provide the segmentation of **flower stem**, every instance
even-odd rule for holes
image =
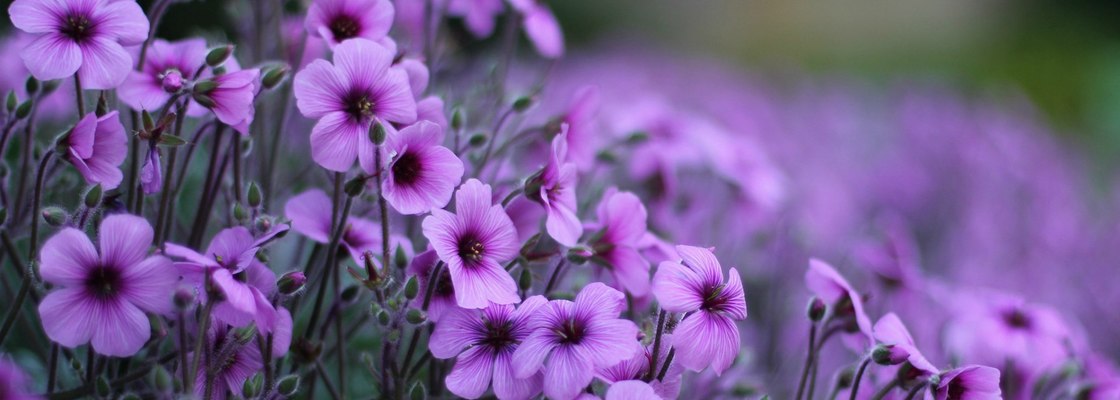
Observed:
[[[870,355],[866,355],[862,360],[855,376],[853,380],[852,388],[850,393],[849,400],[855,400],[859,391],[860,384],[864,373],[870,363],[871,359]]]
[[[803,398],[804,391],[808,378],[811,367],[814,363],[816,346],[816,335],[818,327],[818,323],[814,322],[811,325],[809,333],[809,344],[805,363],[803,367],[795,399],[799,400]]]
[[[208,300],[203,310],[199,324],[198,336],[196,339],[196,344],[193,356],[193,360],[190,368],[186,373],[188,378],[184,381],[183,389],[185,393],[189,393],[193,388],[200,362],[206,340],[206,333],[209,327],[210,317],[215,301]]]
[[[665,329],[665,323],[667,312],[663,309],[661,309],[658,315],[657,326],[657,330],[655,335],[654,346],[650,367],[644,380],[647,382],[651,381],[656,371],[657,371],[661,347],[663,333]]]
[[[81,82],[79,73],[75,72],[74,77],[74,81],[76,98],[76,102],[78,113],[78,120],[82,119],[85,114],[85,108],[83,95]]]
[[[44,181],[47,168],[54,155],[54,150],[52,149],[44,153],[40,161],[36,177],[36,184],[33,195],[30,237],[28,261],[32,262],[37,259],[38,251],[38,227],[41,216],[39,215],[40,211]]]
[[[897,377],[894,379],[885,386],[878,391],[873,395],[872,400],[880,400],[882,399],[900,384],[900,383]]]
[[[910,390],[905,398],[905,400],[910,400],[912,399],[919,393],[929,385],[926,384],[919,384]]]
[[[675,357],[675,353],[676,349],[675,348],[671,348],[665,360],[665,362],[661,368],[657,376],[657,381],[663,381],[666,375],[671,364]]]
[[[565,258],[561,258],[561,259],[557,264],[552,273],[544,291],[544,294],[547,296],[552,290],[558,282],[561,270],[565,266],[566,262]]]

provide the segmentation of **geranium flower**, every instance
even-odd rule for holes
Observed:
[[[417,119],[416,103],[409,86],[407,75],[403,70],[390,66],[395,55],[385,47],[364,39],[353,39],[334,47],[333,64],[323,60],[316,60],[294,76],[294,92],[298,107],[304,116],[319,119],[311,132],[311,148],[313,159],[320,165],[329,170],[343,172],[349,169],[356,158],[367,173],[372,173],[377,167],[374,162],[374,146],[368,134],[372,124],[381,122],[385,129],[392,130],[390,122],[409,124]],[[389,136],[397,133],[391,130]]]
[[[104,191],[118,187],[124,177],[118,166],[124,161],[127,155],[127,146],[128,138],[115,110],[99,117],[94,113],[87,113],[66,136],[65,143],[68,153],[62,156],[76,168],[89,184],[101,184]]]
[[[512,304],[520,301],[515,282],[501,264],[510,260],[517,254],[518,248],[515,229],[511,220],[499,204],[492,204],[491,187],[471,178],[457,190],[454,214],[440,209],[432,209],[432,214],[424,219],[422,225],[423,233],[442,261],[446,263],[454,286],[457,303],[462,308],[486,308],[490,302],[500,304]]]
[[[387,137],[385,146],[389,159],[385,181],[384,194],[387,202],[401,214],[420,214],[447,205],[455,188],[461,180],[464,170],[463,162],[449,149],[442,146],[444,133],[441,128],[432,122],[422,121],[398,131],[398,134]]]
[[[162,107],[171,99],[172,95],[182,90],[188,80],[192,79],[195,72],[204,65],[208,50],[205,39],[196,38],[172,42],[160,39],[152,40],[140,71],[132,71],[118,89],[119,99],[133,109],[139,111],[146,110],[154,112]],[[200,116],[205,110],[192,101],[187,114],[194,116]]]
[[[747,315],[745,296],[739,273],[734,267],[729,269],[727,283],[724,282],[722,268],[711,250],[690,246],[677,246],[676,251],[683,258],[679,261],[667,261],[660,264],[653,283],[653,292],[662,308],[670,312],[691,313],[681,320],[673,334],[673,347],[677,349],[678,360],[684,366],[695,371],[700,371],[709,366],[718,375],[729,367],[739,351],[740,339],[735,321],[746,319]]]
[[[126,358],[136,353],[149,339],[151,332],[146,312],[167,313],[172,309],[171,294],[178,280],[170,260],[160,255],[147,256],[154,234],[149,223],[141,217],[119,214],[106,217],[99,227],[99,247],[95,248],[84,232],[74,228],[64,228],[48,240],[41,250],[40,274],[44,280],[58,287],[44,298],[39,307],[39,312],[47,337],[61,345],[72,348],[89,342],[95,351],[101,354]]]
[[[942,375],[933,397],[937,400],[953,400],[958,399],[981,400],[997,400],[1003,398],[1000,387],[1000,370],[986,366],[970,365],[949,371]]]
[[[291,221],[292,229],[316,242],[324,244],[329,244],[332,215],[331,199],[322,190],[312,189],[290,198],[285,205],[284,213]],[[382,245],[380,225],[370,220],[360,217],[352,216],[347,219],[347,224],[340,238],[340,245],[346,249],[356,264],[363,265],[367,253],[380,254]],[[402,248],[409,257],[413,254],[412,244],[405,238],[390,234],[390,249]],[[378,262],[379,258],[374,257],[374,261]]]
[[[308,9],[305,21],[305,27],[311,36],[322,38],[332,48],[346,40],[354,38],[361,38],[373,41],[389,40],[387,36],[394,19],[394,6],[389,0],[315,0]]]
[[[447,5],[447,14],[453,16],[462,17],[468,30],[476,37],[483,38],[488,37],[493,33],[495,25],[495,19],[504,9],[504,5],[502,0],[450,0]]]
[[[427,319],[436,324],[441,320],[443,315],[457,309],[455,291],[448,268],[440,268],[438,280],[430,298],[427,313]],[[406,271],[408,276],[416,276],[419,281],[419,293],[427,293],[434,279],[432,275],[436,266],[440,261],[438,254],[433,250],[428,250],[416,255],[411,261]],[[421,308],[424,300],[424,296],[419,296],[411,302],[414,308]]]
[[[593,251],[592,261],[602,265],[610,271],[617,286],[638,297],[648,295],[650,284],[649,263],[637,249],[647,231],[647,212],[645,207],[637,196],[629,192],[621,192],[612,187],[607,189],[597,209],[598,222],[588,225],[587,229],[595,240],[589,244]]]
[[[916,376],[909,378],[915,378],[919,376],[928,376],[937,374],[939,371],[933,364],[928,361],[917,347],[909,332],[897,315],[892,312],[885,315],[876,322],[873,328],[874,338],[889,348],[892,360],[901,363],[903,359],[914,367]]]
[[[72,0],[17,0],[10,5],[9,12],[13,25],[20,30],[39,36],[20,53],[26,66],[38,80],[50,80],[64,78],[77,73],[84,89],[111,89],[119,86],[132,69],[133,59],[123,47],[140,44],[148,37],[149,23],[140,6],[132,0],[117,1],[103,0],[78,1]]]
[[[598,369],[594,375],[599,379],[610,384],[620,383],[626,381],[644,379],[650,369],[653,358],[654,344],[650,343],[643,351],[636,352],[633,356],[612,366]],[[684,369],[679,362],[672,362],[663,378],[659,380],[656,376],[667,361],[667,357],[672,343],[672,335],[665,333],[662,338],[662,345],[658,357],[659,363],[652,379],[649,384],[658,397],[669,399],[674,399],[679,397]]]
[[[527,185],[527,196],[543,205],[546,211],[546,230],[551,237],[559,243],[565,246],[571,247],[576,245],[582,232],[580,220],[576,214],[577,210],[577,202],[575,188],[578,178],[576,164],[567,161],[567,143],[566,136],[567,126],[563,125],[560,133],[552,140],[552,149],[548,163]],[[538,189],[531,191],[530,187]]]
[[[821,260],[811,259],[809,268],[805,276],[806,285],[816,296],[832,307],[832,316],[842,321],[848,321],[855,324],[854,326],[864,338],[854,339],[851,341],[859,343],[853,347],[865,348],[871,345],[874,339],[871,323],[863,308],[862,298],[840,274],[832,267]]]
[[[227,399],[229,393],[240,394],[245,381],[258,372],[264,367],[261,351],[257,343],[252,342],[242,343],[236,341],[230,325],[219,322],[212,325],[206,333],[209,346],[207,359],[207,363],[200,363],[196,376],[193,390],[196,397],[222,400]],[[214,373],[210,396],[205,396],[207,373]],[[187,359],[193,359],[194,355],[190,354]],[[224,359],[215,359],[223,355]]]
[[[550,398],[560,400],[574,399],[590,382],[596,369],[610,366],[629,358],[641,349],[637,340],[638,328],[632,321],[617,318],[625,306],[625,296],[620,292],[601,283],[595,282],[584,287],[573,301],[561,300],[552,300],[538,312],[534,330],[515,351],[512,358],[515,377],[523,379],[535,375],[544,367],[544,394]]]
[[[40,399],[41,397],[33,395],[27,391],[28,377],[16,364],[0,354],[0,399],[11,400],[31,400]]]
[[[493,392],[498,399],[528,399],[540,393],[542,384],[542,376],[539,372],[524,378],[514,377],[510,358],[521,342],[528,337],[532,329],[530,322],[536,312],[548,302],[542,295],[528,298],[515,309],[513,305],[501,305],[495,304],[481,310],[459,310],[450,313],[437,324],[430,340],[430,350],[435,358],[446,359],[458,356],[455,364],[445,381],[449,390],[457,396],[473,399],[482,396],[493,380]]]
[[[539,54],[547,58],[560,58],[564,52],[564,44],[563,35],[558,22],[550,9],[536,0],[510,0],[511,5],[522,17],[522,24],[526,35]]]
[[[260,88],[260,69],[250,69],[227,72],[196,83],[194,95],[195,101],[214,112],[219,121],[230,126],[243,135],[249,134],[249,127],[254,118],[255,110],[255,98]],[[214,87],[204,90],[198,89],[203,83],[212,83]]]

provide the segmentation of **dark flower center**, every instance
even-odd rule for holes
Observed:
[[[415,182],[420,178],[422,170],[422,166],[420,158],[415,154],[411,152],[404,152],[395,162],[392,167],[393,178],[396,183],[408,185]]]
[[[60,29],[61,33],[77,42],[82,42],[89,38],[93,35],[93,26],[91,22],[86,16],[78,15],[70,15],[65,18]]]
[[[355,37],[358,33],[360,26],[357,21],[345,15],[339,15],[330,23],[329,27],[334,37],[337,42],[342,42],[343,40]]]
[[[1032,324],[1031,318],[1022,312],[1021,310],[1015,309],[1003,313],[1004,322],[1009,326],[1013,328],[1026,330],[1031,328]]]
[[[454,287],[452,283],[450,274],[448,270],[445,268],[441,270],[441,271],[437,285],[435,289],[435,294],[444,297],[448,297],[454,295]]]
[[[728,302],[729,300],[729,296],[724,295],[723,290],[726,286],[722,284],[718,285],[712,286],[706,288],[703,293],[705,293],[705,298],[701,305],[701,309],[709,311],[721,311]]]
[[[962,399],[966,389],[960,379],[955,379],[949,383],[947,394],[947,400],[955,400]]]
[[[465,235],[460,240],[458,244],[459,255],[468,265],[478,263],[483,259],[484,244],[473,235]]]
[[[512,333],[512,321],[503,321],[499,322],[486,320],[484,323],[487,329],[485,338],[479,343],[488,346],[495,350],[503,349],[517,342]]]
[[[579,344],[585,335],[585,327],[573,319],[569,319],[566,323],[558,327],[554,327],[553,331],[561,338],[560,343],[563,344]]]
[[[115,268],[104,266],[100,266],[93,269],[87,277],[85,284],[89,291],[96,297],[104,299],[111,298],[121,290],[122,281],[120,272]]]
[[[357,93],[349,95],[344,103],[346,106],[346,112],[357,121],[363,121],[374,115],[373,109],[376,104],[365,94]]]

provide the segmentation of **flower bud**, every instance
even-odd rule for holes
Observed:
[[[161,80],[161,87],[168,93],[175,94],[181,91],[184,86],[183,77],[180,71],[176,69],[172,69],[163,74]]]
[[[383,309],[377,311],[376,317],[380,325],[385,326],[389,325],[390,321],[390,314]]]
[[[280,277],[277,282],[277,287],[280,293],[287,295],[293,295],[302,291],[306,284],[307,280],[305,274],[301,271],[290,271]]]
[[[345,303],[350,303],[354,301],[358,298],[360,286],[356,285],[352,285],[343,289],[343,290],[340,294],[340,300]]]
[[[156,124],[154,118],[148,110],[143,110],[141,113],[141,117],[144,131],[149,132],[155,130]]]
[[[180,288],[175,291],[173,297],[173,301],[176,308],[182,311],[187,309],[192,306],[195,301],[195,295],[193,291],[189,289],[185,288]]]
[[[461,107],[456,107],[452,112],[450,123],[450,127],[456,132],[460,131],[463,127],[465,123],[465,114]]]
[[[242,386],[241,394],[246,399],[251,399],[258,396],[261,392],[263,387],[263,378],[260,373],[256,373],[250,378],[245,380]]]
[[[255,227],[258,232],[270,232],[273,225],[272,219],[266,216],[260,216],[255,219],[254,224]],[[281,235],[277,235],[278,237]]]
[[[361,195],[364,189],[365,185],[366,178],[360,175],[346,182],[344,186],[344,190],[348,196],[352,197],[356,197]]]
[[[262,203],[262,195],[261,190],[259,186],[256,182],[250,182],[247,192],[247,201],[248,205],[252,208],[258,208]]]
[[[255,324],[251,324],[247,326],[240,328],[236,328],[234,332],[234,337],[237,342],[243,345],[247,344],[256,337],[258,332],[257,328]]]
[[[173,378],[169,371],[161,365],[157,365],[153,370],[153,377],[152,375],[153,386],[160,392],[168,392],[172,390],[174,385]]]
[[[416,325],[420,324],[426,321],[427,317],[425,312],[421,310],[417,309],[409,309],[406,313],[406,320],[410,323]]]
[[[379,146],[383,144],[386,138],[387,134],[385,129],[383,125],[379,122],[375,122],[369,129],[369,138],[374,144]]]
[[[284,377],[279,380],[277,384],[277,391],[282,395],[286,397],[292,397],[299,390],[300,380],[298,376],[293,374]]]
[[[105,375],[100,375],[96,380],[95,389],[95,393],[100,397],[104,398],[108,397],[111,393],[111,387],[109,382]]]
[[[851,387],[854,379],[855,370],[851,365],[842,369],[837,373],[836,382],[836,387],[842,389]]]
[[[82,362],[76,357],[72,358],[70,364],[71,368],[75,371],[82,371]]]
[[[110,110],[109,109],[108,99],[105,91],[102,91],[100,96],[98,98],[95,108],[95,115],[98,117],[102,117],[108,114]]]
[[[532,286],[532,274],[528,269],[522,268],[518,281],[518,285],[520,290],[524,291],[528,291]]]
[[[398,245],[395,251],[394,256],[394,264],[400,269],[405,269],[408,265],[408,258],[405,252],[403,247]]]
[[[286,64],[267,68],[262,77],[262,86],[266,89],[271,89],[277,86],[284,81],[290,70]]]
[[[154,339],[157,338],[162,338],[167,335],[167,331],[162,318],[153,314],[148,314],[149,323],[150,331],[151,332],[150,337]]]
[[[469,137],[468,144],[473,147],[480,147],[486,143],[489,139],[485,133],[477,133]]]
[[[28,96],[32,96],[38,91],[40,87],[39,82],[34,76],[29,76],[25,83],[25,88]]]
[[[820,299],[814,296],[810,301],[807,308],[807,314],[810,320],[814,322],[820,321],[823,317],[826,312],[827,308],[826,304]]]
[[[16,118],[21,119],[25,118],[30,114],[33,102],[30,98],[19,105],[16,111]]]
[[[523,96],[518,98],[513,102],[512,106],[513,110],[520,113],[525,111],[532,106],[534,102],[532,97],[527,96]]]
[[[44,96],[49,94],[55,91],[61,83],[61,80],[49,80],[44,82],[43,81],[42,89],[42,93]]]
[[[218,67],[224,64],[233,52],[234,46],[229,44],[211,49],[206,56],[205,60],[208,66],[213,67]]]
[[[896,365],[906,361],[909,356],[909,352],[904,349],[900,346],[890,345],[879,345],[873,349],[871,356],[876,363],[882,365]]]
[[[426,389],[420,381],[413,382],[413,384],[409,392],[409,396],[410,400],[423,400],[427,398]]]
[[[84,204],[87,208],[92,209],[97,208],[101,203],[103,193],[101,184],[96,184],[89,188],[84,195]]]
[[[203,95],[207,94],[211,92],[218,87],[217,81],[209,80],[203,80],[195,83],[192,90],[192,94],[197,95]]]
[[[577,265],[581,265],[587,262],[593,255],[593,251],[585,246],[575,246],[577,247],[570,248],[566,254],[567,260],[572,263]]]
[[[18,99],[14,91],[9,91],[6,100],[6,110],[8,113],[12,113],[18,105]]]
[[[419,290],[419,284],[418,280],[415,276],[411,276],[408,280],[405,285],[404,290],[404,295],[407,299],[411,300],[416,298],[418,294]]]
[[[52,207],[43,208],[41,212],[43,219],[47,224],[53,227],[58,227],[64,225],[67,221],[68,217],[66,211],[58,207]]]
[[[215,101],[210,97],[204,94],[192,93],[192,97],[196,102],[204,107],[209,108],[214,108],[216,105]]]
[[[596,153],[596,160],[605,164],[613,164],[618,161],[618,157],[615,153],[608,149],[602,149]]]
[[[234,202],[232,209],[232,213],[235,220],[243,222],[247,221],[249,216],[247,211],[244,207],[240,202]]]

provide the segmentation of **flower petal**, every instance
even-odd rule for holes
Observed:
[[[571,399],[575,397],[590,383],[593,376],[593,367],[580,357],[570,347],[560,346],[553,351],[548,361],[548,365],[544,372],[544,392],[547,397],[554,399]]]
[[[344,172],[350,169],[358,155],[358,140],[367,140],[368,135],[367,128],[353,119],[349,115],[342,112],[331,112],[320,119],[313,128],[310,138],[313,159],[321,166],[332,171]]]
[[[729,367],[737,355],[740,347],[740,342],[738,329],[732,320],[728,317],[705,311],[701,311],[693,314],[683,320],[674,332],[673,339],[673,346],[677,348],[677,360],[688,369],[699,372],[710,365],[714,373],[718,376]]]
[[[489,386],[494,368],[494,355],[489,347],[485,346],[472,348],[462,353],[458,358],[450,374],[446,377],[445,382],[449,391],[463,398],[474,399],[481,397],[486,391]]]
[[[122,45],[136,45],[142,43],[148,37],[150,24],[140,5],[133,1],[116,1],[94,9],[95,18],[99,18],[98,29],[116,37]]]
[[[503,304],[514,304],[522,301],[517,293],[517,286],[508,272],[492,260],[484,259],[481,264],[469,267],[452,263],[448,264],[450,275],[454,286],[457,304],[461,307],[478,309],[488,307],[490,303]]]
[[[69,77],[75,73],[83,63],[83,53],[81,47],[71,39],[59,33],[48,33],[37,38],[28,45],[20,54],[27,68],[35,78],[46,81]],[[123,72],[127,75],[127,69]]]
[[[101,354],[119,357],[127,357],[136,354],[150,338],[151,330],[148,319],[142,311],[130,303],[121,299],[115,302],[103,302],[100,306],[99,318],[93,332],[91,344],[95,351]]]
[[[551,333],[546,330],[538,329],[532,332],[518,347],[514,352],[511,358],[511,363],[515,377],[521,379],[525,379],[539,372],[549,354],[558,345],[553,339]]]
[[[605,396],[605,400],[661,400],[650,384],[640,380],[629,380],[613,383],[607,391]]]
[[[113,89],[120,85],[128,75],[132,68],[133,58],[118,43],[102,37],[93,37],[85,42],[81,47],[82,61],[78,70],[82,83],[83,89]]]
[[[148,253],[154,234],[151,226],[146,219],[137,216],[124,214],[117,214],[105,218],[101,224],[98,239],[103,261],[107,264],[122,268],[126,268],[143,260]]]
[[[652,291],[663,309],[673,312],[687,312],[699,309],[704,300],[701,290],[703,286],[701,279],[693,270],[675,261],[665,261],[660,264],[653,280]]]
[[[331,201],[322,190],[314,189],[302,193],[289,199],[285,205],[284,215],[291,219],[292,229],[319,243],[327,243],[329,239],[329,233],[331,221]]]
[[[454,357],[476,343],[484,339],[485,328],[482,324],[479,314],[473,310],[454,309],[450,310],[442,316],[440,321],[436,326],[429,341],[429,346],[432,356],[441,359],[446,359]]]
[[[17,28],[25,32],[32,33],[45,33],[58,31],[60,20],[59,16],[63,16],[69,11],[63,2],[32,0],[18,0],[12,2],[8,10],[12,24]]]
[[[49,293],[39,305],[38,309],[45,333],[51,340],[69,348],[77,347],[89,341],[97,324],[101,321],[98,305],[93,297],[87,294],[84,288],[65,288]]]
[[[40,251],[39,273],[45,281],[58,285],[74,287],[83,284],[87,277],[87,271],[101,264],[95,247],[85,233],[75,228],[64,228],[47,240]]]
[[[584,287],[577,295],[574,301],[574,318],[581,321],[588,323],[595,320],[617,318],[619,314],[625,307],[625,295],[617,290],[606,285],[600,282],[594,282]]]
[[[346,82],[329,62],[321,59],[317,59],[308,65],[296,75],[293,81],[293,88],[298,108],[303,115],[310,118],[320,118],[332,112],[343,111],[342,99],[347,95],[349,88]]]
[[[159,255],[150,257],[123,270],[123,278],[127,283],[122,290],[122,296],[142,310],[162,314],[170,312],[172,308],[172,294],[179,279],[178,274],[172,263],[168,258]]]
[[[533,374],[527,378],[521,379],[517,378],[513,375],[512,364],[512,351],[502,351],[497,354],[494,361],[493,384],[493,390],[496,397],[503,400],[510,399],[530,399],[537,395],[541,392],[543,383],[543,375],[539,372]]]

